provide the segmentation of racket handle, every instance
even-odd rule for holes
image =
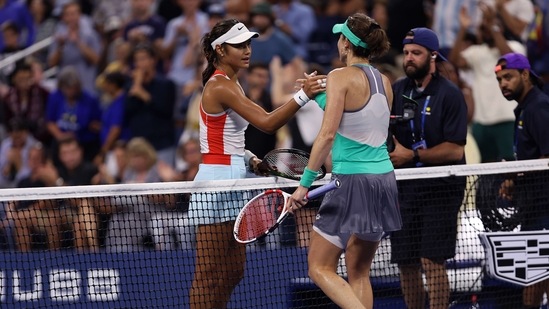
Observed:
[[[332,190],[339,188],[341,184],[339,179],[335,179],[328,183],[315,189],[308,192],[305,197],[307,199],[313,199],[321,196]]]

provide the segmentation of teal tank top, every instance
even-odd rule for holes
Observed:
[[[388,134],[390,115],[389,107],[382,80],[381,74],[373,67],[369,65],[355,65],[363,70],[368,79],[370,87],[370,96],[361,109],[354,111],[344,111],[340,125],[336,134],[332,150],[332,172],[336,174],[383,174],[394,170],[387,149],[386,142]],[[326,105],[326,93],[322,92],[314,98],[317,103],[324,111]]]

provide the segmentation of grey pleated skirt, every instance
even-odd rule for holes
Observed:
[[[385,174],[367,174],[333,175],[332,178],[338,178],[341,182],[341,188],[329,192],[325,195],[318,212],[314,226],[322,231],[332,235],[343,233],[358,234],[388,232],[400,230],[402,225],[398,201],[398,193],[395,175],[392,171]]]

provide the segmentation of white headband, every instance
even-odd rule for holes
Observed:
[[[233,44],[239,44],[244,42],[254,37],[254,38],[259,36],[258,32],[253,32],[249,31],[247,27],[242,23],[238,23],[233,26],[230,30],[212,42],[211,45],[214,50],[216,46],[224,43]]]

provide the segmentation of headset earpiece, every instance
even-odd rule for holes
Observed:
[[[432,54],[431,57],[431,59],[436,59],[437,55],[436,54]]]

